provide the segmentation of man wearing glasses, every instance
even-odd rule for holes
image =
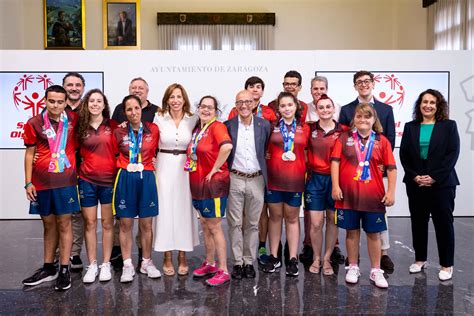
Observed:
[[[383,128],[383,135],[390,141],[393,152],[395,144],[395,125],[393,111],[392,107],[375,99],[373,95],[374,83],[374,75],[368,71],[362,70],[355,73],[353,77],[354,88],[358,93],[357,99],[350,103],[342,107],[339,118],[339,122],[344,125],[350,126],[351,121],[353,117],[355,109],[359,103],[369,103],[375,108],[377,115]],[[381,232],[381,247],[382,251],[381,262],[381,269],[390,272],[394,271],[394,264],[388,255],[389,243],[389,239],[388,230]]]
[[[302,86],[302,77],[299,72],[294,70],[290,70],[285,74],[283,84],[283,90],[292,94],[297,98]],[[308,106],[304,101],[298,100],[301,108],[302,114],[301,116],[303,120],[306,118]],[[274,100],[267,105],[272,108],[275,113],[278,113],[276,106],[276,100]]]
[[[233,279],[254,278],[256,274],[253,264],[256,258],[257,248],[259,240],[258,225],[264,201],[264,192],[267,179],[267,172],[265,156],[267,144],[270,134],[270,121],[252,114],[257,105],[251,92],[246,89],[237,93],[235,104],[238,115],[224,123],[231,137],[233,147],[228,159],[228,166],[230,170],[230,190],[228,200],[227,218],[229,229],[229,235],[233,270],[231,274]]]

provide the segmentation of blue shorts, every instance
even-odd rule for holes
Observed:
[[[65,215],[80,211],[79,197],[78,195],[77,186],[70,186],[61,188],[49,189],[37,191],[36,201],[30,202],[29,214],[34,214],[43,216],[54,215]]]
[[[90,207],[97,206],[99,201],[102,204],[108,204],[112,203],[113,187],[107,187],[94,184],[83,179],[79,177],[78,181],[78,185],[81,207]]]
[[[312,174],[306,185],[304,196],[305,202],[305,210],[320,211],[328,209],[334,209],[334,201],[331,196],[332,190],[332,184],[330,175],[325,175],[312,172]]]
[[[273,190],[267,190],[265,196],[265,202],[268,203],[285,203],[291,206],[296,207],[300,207],[302,203],[302,197],[303,193],[301,192],[289,192]]]
[[[133,218],[137,216],[140,218],[152,217],[158,215],[158,196],[155,177],[153,171],[146,170],[142,172],[129,172],[124,169],[119,169],[116,179],[114,188],[112,205],[114,214],[119,218]]]
[[[192,203],[195,209],[198,210],[203,218],[220,218],[225,216],[225,212],[227,203],[227,197],[222,197],[216,198],[201,200],[197,200],[193,199]]]
[[[336,209],[335,220],[338,227],[348,230],[355,230],[360,229],[360,224],[362,220],[362,227],[366,233],[378,233],[387,230],[386,219],[386,213],[382,212],[368,212],[362,211],[348,210]]]

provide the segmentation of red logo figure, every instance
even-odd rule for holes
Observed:
[[[376,94],[376,98],[385,103],[394,107],[397,105],[401,108],[403,104],[405,96],[405,90],[403,86],[397,77],[393,74],[378,74],[374,76],[374,81],[379,84],[375,85]]]
[[[28,117],[32,117],[42,112],[40,111],[45,107],[44,96],[44,92],[47,88],[53,84],[52,80],[46,74],[38,75],[24,74],[17,83],[13,89],[12,93],[14,105],[15,105],[18,111],[21,105],[25,111],[31,110],[31,115]]]

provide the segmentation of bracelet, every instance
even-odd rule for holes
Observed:
[[[24,189],[28,189],[29,187],[33,186],[33,183],[32,182],[28,182],[24,187]]]

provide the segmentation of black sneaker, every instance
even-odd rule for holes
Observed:
[[[56,269],[52,270],[48,270],[43,267],[37,270],[36,270],[34,274],[30,277],[23,280],[22,283],[26,286],[32,286],[41,284],[41,283],[55,280],[58,276],[57,270]]]
[[[83,268],[83,263],[79,255],[75,255],[70,257],[70,262],[71,270],[82,270]]]
[[[110,262],[114,269],[114,271],[119,272],[122,270],[123,266],[123,260],[120,246],[113,246],[112,251]]]
[[[343,254],[341,252],[340,248],[336,246],[333,250],[330,257],[330,261],[336,264],[342,264],[345,262],[345,258]]]
[[[241,265],[235,265],[231,274],[232,279],[241,280],[243,277],[243,269]]]
[[[301,263],[306,264],[312,264],[313,262],[313,250],[311,245],[304,245],[302,251],[303,252],[299,255],[299,259]]]
[[[274,255],[270,255],[270,256],[267,263],[263,266],[262,270],[266,273],[272,273],[274,272],[281,267],[281,261],[273,256]]]
[[[286,275],[289,276],[293,277],[298,276],[299,272],[298,267],[298,262],[297,258],[294,257],[289,260],[287,265],[286,266]]]
[[[253,265],[251,264],[245,264],[243,268],[243,274],[245,278],[254,278],[256,277],[256,273]]]
[[[394,270],[394,264],[390,257],[387,255],[382,255],[381,257],[380,268],[385,271],[389,272],[393,272]]]
[[[62,268],[56,281],[55,290],[58,291],[63,291],[69,289],[71,286],[71,276],[68,268]]]

